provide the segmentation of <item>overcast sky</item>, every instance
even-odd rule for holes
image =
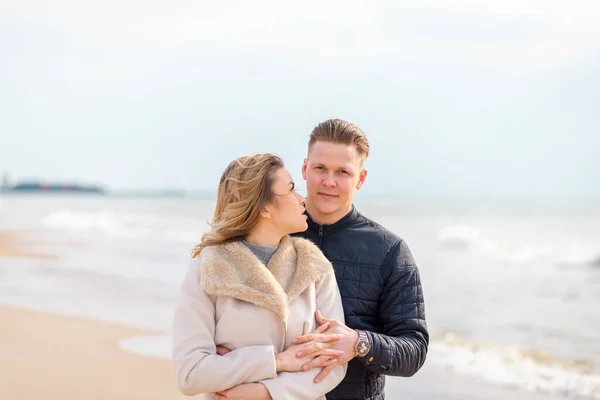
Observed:
[[[600,196],[600,4],[596,1],[519,0],[403,1],[306,1],[293,4],[279,1],[207,1],[105,0],[101,2],[20,0],[0,2],[0,169],[17,178],[33,177],[103,183],[110,188],[214,188],[222,170],[233,157],[253,152],[270,151],[282,154],[297,181],[310,130],[320,121],[335,116],[361,125],[373,146],[365,192],[441,198],[445,196],[528,196],[573,197]]]

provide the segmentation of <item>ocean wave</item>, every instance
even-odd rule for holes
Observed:
[[[572,266],[581,265],[595,268],[600,266],[600,254],[595,255],[593,254],[574,254],[570,257],[563,257],[558,263],[559,265],[566,266]]]
[[[42,223],[46,228],[73,231],[94,231],[108,236],[147,239],[156,239],[170,241],[195,242],[198,240],[198,232],[184,229],[186,225],[184,221],[165,218],[150,214],[136,213],[121,213],[109,211],[86,212],[70,210],[57,210],[43,217]]]
[[[600,249],[575,243],[545,244],[533,244],[523,243],[501,237],[493,237],[482,232],[478,229],[469,225],[452,225],[441,228],[437,233],[437,238],[440,244],[445,248],[462,251],[473,251],[485,254],[509,263],[526,263],[538,261],[545,261],[568,266],[576,265],[593,266],[600,266]]]
[[[96,230],[108,234],[116,236],[129,236],[136,232],[144,232],[149,228],[156,225],[159,219],[156,216],[144,214],[132,214],[118,213],[106,211],[90,212],[86,212],[66,210],[57,210],[45,216],[42,220],[43,225],[50,228],[69,230]]]
[[[509,347],[503,348],[492,345],[472,342],[461,338],[456,334],[449,332],[432,341],[430,347],[431,361],[446,368],[447,367],[460,374],[473,376],[500,385],[518,388],[534,392],[557,394],[571,398],[600,399],[600,367],[589,360],[565,360],[546,352],[516,347]]]

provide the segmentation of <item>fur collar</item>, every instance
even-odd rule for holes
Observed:
[[[333,271],[331,264],[314,244],[306,239],[286,236],[282,240],[278,248],[265,267],[249,248],[239,241],[232,242],[217,246],[211,246],[204,249],[201,255],[201,275],[200,284],[208,295],[233,297],[259,306],[266,307],[277,313],[283,320],[287,320],[288,312],[288,306],[293,300],[313,283],[322,279]]]

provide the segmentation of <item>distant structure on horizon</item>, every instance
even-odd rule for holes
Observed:
[[[63,192],[76,193],[82,193],[105,194],[106,192],[104,187],[96,185],[86,185],[69,182],[45,182],[37,180],[21,180],[14,183],[10,182],[8,174],[5,172],[0,188],[0,192],[5,193],[59,193]]]

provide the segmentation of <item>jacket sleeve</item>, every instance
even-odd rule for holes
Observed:
[[[273,400],[306,399],[317,399],[334,389],[343,379],[346,373],[347,364],[343,364],[333,369],[330,374],[318,383],[314,383],[314,379],[318,374],[321,368],[314,368],[308,371],[290,372],[282,372],[278,374],[276,378],[261,381],[267,388]],[[321,281],[317,283],[316,290],[316,306],[323,314],[329,318],[344,321],[344,317],[340,294],[333,271]]]
[[[378,312],[378,317],[382,327],[382,333],[367,332],[371,343],[371,349],[368,355],[361,360],[369,370],[387,375],[409,377],[415,374],[425,362],[428,349],[429,337],[425,318],[424,299],[419,272],[409,248],[401,238],[391,249],[385,261],[384,270],[384,280]]]
[[[216,354],[215,333],[215,305],[211,297],[205,293],[200,284],[201,262],[197,259],[193,259],[181,287],[179,300],[176,309],[173,324],[172,342],[173,360],[177,384],[182,393],[189,396],[202,393],[211,393],[227,389],[243,383],[250,383],[276,376],[276,369],[274,347],[270,345],[258,346],[248,346],[234,350],[223,356]]]

